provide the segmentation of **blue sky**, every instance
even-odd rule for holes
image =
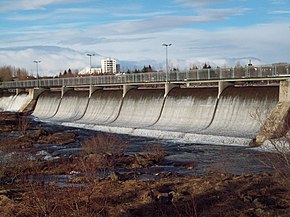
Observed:
[[[290,62],[290,0],[284,0],[144,0],[20,0],[1,0],[0,5],[0,66],[9,65],[25,68],[32,73],[35,68],[32,60],[41,60],[40,68],[41,74],[55,74],[68,68],[81,69],[88,66],[88,58],[85,53],[93,53],[101,55],[93,58],[92,63],[97,66],[103,57],[116,57],[124,67],[151,64],[157,69],[164,69],[164,48],[160,44],[164,42],[173,44],[169,49],[169,60],[171,67],[186,68],[193,64],[201,65],[206,62],[213,65],[230,66],[239,63],[245,64],[251,58],[255,64],[268,64],[276,62]]]

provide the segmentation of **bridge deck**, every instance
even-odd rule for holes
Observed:
[[[0,89],[30,88],[39,87],[43,88],[64,87],[62,86],[70,87],[99,86],[109,86],[132,85],[162,84],[168,83],[179,84],[204,83],[225,81],[224,82],[239,82],[257,81],[288,80],[290,77],[289,65],[281,68],[259,67],[250,67],[245,70],[230,68],[223,69],[219,68],[214,70],[210,69],[194,70],[182,72],[172,72],[168,73],[162,72],[138,73],[128,74],[108,75],[65,78],[40,79],[32,80],[2,82],[0,85]]]

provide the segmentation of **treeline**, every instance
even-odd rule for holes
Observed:
[[[3,66],[1,67],[0,68],[0,82],[6,81],[19,80],[26,80],[31,79],[31,76],[29,76],[28,71],[26,69],[13,67],[11,66]]]
[[[152,65],[147,65],[149,66],[144,66],[142,70],[139,69],[131,70],[128,69],[126,73],[141,73],[152,72],[155,70],[150,66]]]
[[[65,72],[60,72],[58,76],[60,78],[66,78],[73,77],[77,77],[79,72],[78,70],[72,70],[69,68],[70,69],[63,71]]]

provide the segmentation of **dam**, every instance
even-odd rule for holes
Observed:
[[[160,138],[181,139],[198,143],[238,144],[247,145],[255,143],[260,144],[268,138],[263,133],[263,127],[267,125],[275,131],[280,132],[284,130],[286,117],[288,113],[290,87],[288,78],[278,78],[283,81],[271,85],[263,83],[258,85],[248,85],[227,81],[214,81],[219,85],[181,85],[177,82],[166,83],[150,86],[126,84],[120,85],[93,85],[74,87],[64,86],[60,88],[33,88],[28,96],[22,93],[15,96],[7,96],[3,94],[0,100],[0,106],[2,110],[8,110],[9,103],[18,100],[21,105],[21,99],[33,98],[37,100],[32,115],[40,120],[64,125],[88,128],[102,131]],[[286,112],[277,116],[277,106],[282,104],[287,107]]]

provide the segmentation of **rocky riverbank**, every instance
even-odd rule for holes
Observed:
[[[166,166],[164,159],[168,153],[158,144],[147,145],[139,152],[127,154],[125,151],[129,144],[126,139],[117,135],[98,133],[88,133],[83,135],[63,127],[55,127],[47,128],[32,119],[29,115],[14,113],[0,113],[0,212],[2,217],[9,216],[262,216],[290,216],[290,189],[289,174],[283,165],[283,172],[278,168],[274,172],[237,175],[224,172],[223,168],[216,168],[203,176],[183,175],[174,172],[157,170],[161,166]],[[193,170],[198,163],[192,160],[181,164],[175,164],[172,166],[188,171]],[[66,152],[61,152],[61,147],[67,147]]]

